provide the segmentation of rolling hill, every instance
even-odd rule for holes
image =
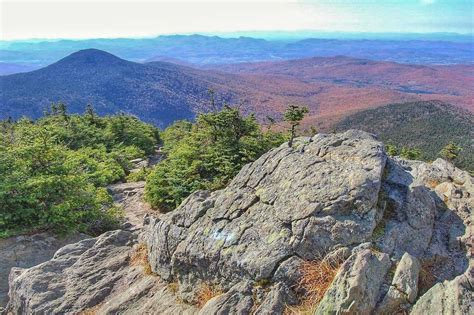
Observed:
[[[474,171],[474,114],[439,101],[423,101],[388,105],[374,109],[365,110],[346,117],[332,128],[337,131],[341,131],[354,128],[364,130],[376,134],[386,143],[394,144],[399,147],[414,147],[421,148],[424,160],[434,160],[442,148],[451,141],[464,148],[455,164],[472,172]]]
[[[162,127],[178,119],[192,119],[198,112],[209,110],[208,88],[215,90],[220,106],[224,103],[239,104],[244,113],[255,113],[260,120],[270,116],[278,120],[289,103],[304,104],[310,108],[310,114],[304,123],[322,128],[332,125],[344,117],[358,111],[394,103],[437,99],[473,111],[474,92],[471,88],[474,83],[474,65],[438,66],[409,65],[343,57],[298,59],[289,61],[226,65],[207,70],[161,61],[142,64],[124,60],[104,51],[90,49],[77,52],[47,67],[35,71],[0,77],[0,118],[28,116],[34,118],[39,116],[51,102],[64,101],[72,112],[82,112],[87,103],[91,103],[101,115],[122,111],[136,115],[146,121]]]
[[[164,126],[177,119],[193,118],[196,110],[205,110],[208,102],[208,89],[215,86],[206,79],[205,71],[197,76],[184,67],[167,63],[155,63],[145,65],[124,60],[106,52],[92,49],[77,52],[47,67],[28,73],[23,73],[0,77],[0,94],[2,117],[11,116],[15,118],[25,115],[34,118],[40,116],[50,103],[61,101],[66,103],[72,112],[82,112],[85,105],[91,103],[101,115],[122,111],[132,113],[160,126]]]
[[[440,99],[465,108],[474,111],[474,105],[472,101],[474,97],[474,65],[429,66],[423,65],[413,65],[351,58],[343,56],[326,58],[316,57],[312,58],[275,62],[235,64],[220,66],[220,70],[226,71],[243,75],[261,75],[282,78],[292,78],[302,83],[311,85],[315,87],[320,86],[322,90],[319,96],[325,93],[328,89],[338,89],[338,93],[329,93],[333,96],[342,93],[354,93],[351,101],[357,103],[362,95],[367,96],[363,103],[374,102],[368,98],[375,97],[383,101],[385,95],[391,94],[399,98],[398,102],[412,98],[422,100]],[[329,104],[334,111],[340,104]],[[376,89],[378,95],[369,95]],[[357,93],[364,90],[368,93]]]

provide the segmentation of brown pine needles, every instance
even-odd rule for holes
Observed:
[[[130,256],[130,265],[133,266],[139,265],[143,266],[143,271],[145,275],[149,275],[153,274],[151,267],[148,261],[148,251],[146,245],[140,242]]]
[[[222,291],[218,288],[207,283],[203,283],[205,284],[202,284],[196,296],[196,304],[200,310],[210,299],[222,294]]]
[[[300,299],[300,304],[295,306],[287,306],[285,314],[313,314],[316,308],[322,299],[327,290],[331,284],[339,268],[339,263],[331,263],[324,260],[319,260],[317,261],[306,261],[300,265],[300,270],[301,276],[296,286],[296,291],[303,292],[303,296]]]

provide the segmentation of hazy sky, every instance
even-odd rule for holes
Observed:
[[[32,0],[0,0],[1,19],[0,30],[2,40],[40,38],[79,38],[152,36],[162,34],[201,32],[216,32],[284,30],[288,31],[307,30],[363,32],[446,32],[473,33],[473,0],[352,0],[274,1],[177,1],[125,0],[121,1],[105,0],[68,0],[54,1]]]

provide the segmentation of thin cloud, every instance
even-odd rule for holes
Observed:
[[[431,5],[435,3],[437,1],[433,0],[421,0],[421,3],[424,5]]]

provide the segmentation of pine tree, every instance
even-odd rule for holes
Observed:
[[[417,148],[412,148],[404,147],[401,149],[400,156],[406,159],[413,160],[420,160],[422,155],[421,150]]]
[[[300,123],[304,117],[309,111],[307,107],[302,106],[302,107],[295,105],[289,105],[286,110],[284,114],[284,121],[285,121],[289,122],[290,126],[290,139],[288,143],[290,148],[291,146],[292,148],[294,138],[296,133],[296,127],[300,125]]]
[[[58,116],[59,115],[66,121],[67,121],[69,117],[68,118],[67,111],[67,105],[61,102],[57,105],[58,112]]]
[[[86,107],[85,113],[85,117],[90,123],[94,123],[95,122],[96,114],[94,109],[92,105],[90,104],[89,103]]]
[[[439,154],[440,156],[448,161],[452,162],[453,161],[457,158],[462,149],[461,147],[451,142],[442,149]]]

